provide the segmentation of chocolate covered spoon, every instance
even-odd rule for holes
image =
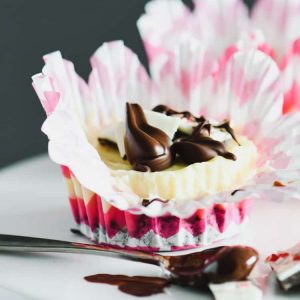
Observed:
[[[172,256],[165,256],[158,254],[133,250],[117,248],[107,245],[96,245],[54,240],[21,236],[7,235],[0,235],[0,251],[29,252],[48,252],[71,253],[94,254],[98,255],[124,259],[156,265],[161,267],[166,277],[170,278],[172,282],[183,285],[198,287],[212,283],[220,283],[230,281],[236,281],[245,280],[255,265],[258,260],[258,253],[253,248],[241,246],[225,246],[209,249],[199,252],[184,255]]]

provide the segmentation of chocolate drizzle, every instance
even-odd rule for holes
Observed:
[[[178,112],[164,105],[158,105],[152,110],[163,113],[169,116],[176,116],[182,118],[186,118],[191,121],[199,123],[194,129],[192,135],[188,136],[184,135],[184,136],[178,138],[178,134],[171,148],[173,153],[179,155],[182,160],[187,164],[191,164],[199,162],[204,162],[209,160],[217,156],[221,156],[227,159],[236,160],[235,155],[227,151],[223,143],[215,140],[210,137],[210,134],[212,125],[202,116],[198,118],[194,116],[194,115],[187,111]],[[238,143],[233,131],[228,122],[226,121],[225,123],[218,126],[213,126],[216,128],[223,128],[231,135],[234,140]]]
[[[159,112],[165,114],[169,116],[176,116],[180,118],[185,118],[189,120],[190,121],[197,122],[201,124],[205,122],[207,127],[212,127],[209,123],[203,116],[197,117],[187,111],[184,111],[180,112],[172,109],[164,105],[159,105],[155,107],[154,106],[153,111]],[[230,134],[234,141],[239,145],[240,145],[236,137],[233,129],[231,128],[230,123],[227,119],[223,124],[213,126],[214,128],[223,129]]]
[[[191,136],[180,138],[176,140],[173,144],[171,148],[174,154],[178,154],[185,163],[190,164],[207,161],[219,155],[227,159],[236,160],[235,155],[227,151],[223,143],[215,140],[210,137],[210,132],[211,126],[206,119],[203,118],[199,124],[194,130]]]
[[[118,286],[119,290],[125,293],[136,296],[148,296],[164,292],[164,288],[170,283],[168,279],[157,277],[133,276],[132,277],[123,275],[96,274],[83,278],[87,281],[97,283],[104,283]]]
[[[159,202],[164,204],[165,203],[167,202],[165,201],[164,201],[158,198],[156,198],[151,200],[145,199],[142,200],[142,204],[144,207],[148,207],[150,205],[155,202]]]
[[[139,104],[126,104],[127,112],[126,132],[125,139],[125,148],[127,157],[134,170],[141,171],[159,171],[170,167],[173,161],[173,157],[170,150],[171,140],[163,131],[148,124],[143,111]]]
[[[231,127],[229,122],[228,120],[226,121],[222,124],[221,124],[213,127],[216,128],[223,129],[227,131],[231,136],[234,141],[240,146],[240,145],[235,135],[234,131]]]
[[[182,111],[180,112],[172,109],[167,106],[163,105],[157,105],[157,106],[153,108],[153,111],[165,114],[168,116],[175,116],[181,118],[185,118],[191,121],[197,122],[201,122],[205,120],[205,118],[201,116],[201,117],[198,118],[188,111]]]

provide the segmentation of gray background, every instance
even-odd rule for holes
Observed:
[[[74,62],[78,73],[86,79],[90,70],[89,63],[89,57],[103,42],[122,38],[128,46],[137,52],[142,62],[146,65],[146,59],[143,47],[136,28],[136,21],[143,11],[146,0],[53,0],[49,1],[43,0],[0,0],[0,167],[30,156],[47,151],[47,138],[39,131],[45,115],[31,86],[31,76],[41,70],[43,64],[42,55],[60,49],[65,57]]]

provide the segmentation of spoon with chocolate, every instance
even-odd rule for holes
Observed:
[[[197,288],[201,288],[206,286],[211,283],[222,283],[230,281],[241,281],[246,279],[257,262],[259,257],[257,251],[251,247],[243,246],[225,246],[217,247],[194,253],[174,256],[170,256],[134,250],[118,248],[108,245],[96,245],[46,239],[21,236],[7,235],[0,235],[0,251],[29,252],[47,252],[70,253],[95,254],[97,255],[123,259],[156,265],[161,267],[165,278],[155,278],[150,281],[152,285],[151,291],[155,290],[154,287],[163,289],[168,283],[173,283],[185,286],[191,286]],[[108,275],[102,274],[91,276],[84,278],[88,281],[95,282],[100,282],[118,285],[120,280],[123,289],[132,289],[133,285],[130,282],[140,281],[145,288],[147,280],[142,276],[130,277],[119,275],[123,278],[113,278]],[[131,291],[138,293],[142,291]]]

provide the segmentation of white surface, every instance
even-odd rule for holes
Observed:
[[[8,254],[0,253],[0,299],[10,300],[23,299],[64,299],[81,300],[86,299],[93,300],[138,299],[119,292],[116,287],[107,285],[88,283],[83,280],[84,276],[99,273],[158,276],[160,275],[160,270],[154,266],[93,256],[70,254]],[[0,171],[0,233],[25,235],[79,241],[86,241],[72,234],[69,230],[73,224],[72,218],[66,198],[66,190],[58,167],[49,161],[45,155],[15,165]],[[252,217],[248,225],[240,236],[226,242],[226,244],[247,244],[253,246],[259,250],[262,260],[273,251],[282,250],[289,248],[300,241],[300,228],[299,224],[300,210],[300,199],[299,202],[280,203],[272,202],[261,202],[256,204]],[[169,299],[202,300],[214,299],[208,294],[197,292],[179,287],[172,287],[167,289],[167,293],[142,299],[165,300]],[[264,299],[272,300],[299,299],[300,292],[285,294],[276,289],[273,278]],[[265,265],[261,263],[260,269],[267,269]]]

